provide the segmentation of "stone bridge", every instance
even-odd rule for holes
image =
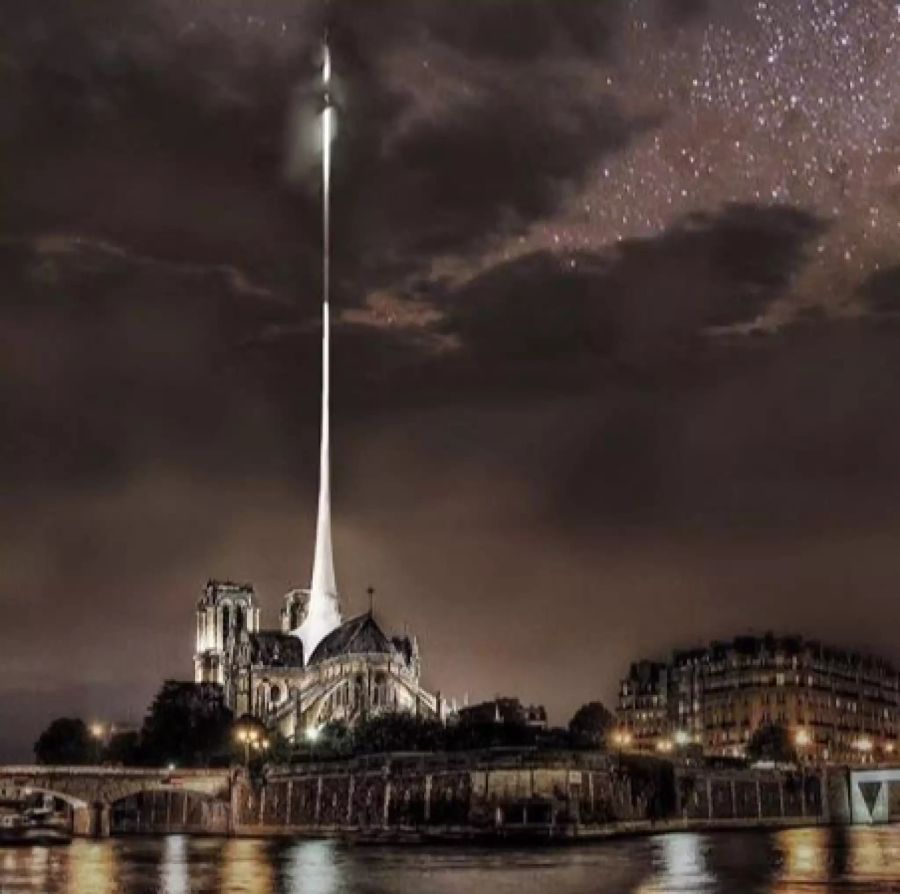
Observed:
[[[120,831],[199,831],[228,833],[230,805],[233,776],[229,769],[203,770],[146,769],[113,767],[23,765],[19,766],[0,766],[0,799],[16,799],[31,793],[47,793],[65,802],[71,811],[73,831],[76,835],[108,835],[116,825]]]

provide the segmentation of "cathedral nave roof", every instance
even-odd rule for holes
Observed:
[[[316,647],[308,664],[313,664],[342,655],[379,653],[384,654],[396,654],[397,650],[394,644],[380,628],[371,613],[366,613],[345,622],[326,636]]]

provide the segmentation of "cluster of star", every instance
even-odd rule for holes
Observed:
[[[506,257],[543,247],[564,253],[597,249],[622,239],[655,235],[687,213],[715,209],[729,202],[789,205],[810,211],[829,223],[796,289],[802,300],[834,305],[847,302],[861,279],[896,258],[900,236],[900,124],[896,111],[900,54],[900,5],[882,0],[759,0],[737,13],[674,32],[641,16],[642,0],[634,0],[621,63],[593,79],[594,90],[611,92],[630,110],[658,115],[659,124],[620,152],[601,161],[587,185],[558,219],[541,223],[503,250]]]

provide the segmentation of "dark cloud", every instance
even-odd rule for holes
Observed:
[[[590,33],[598,40],[605,31],[596,25],[601,16],[591,4],[562,4],[526,3],[518,13],[516,29],[500,29],[491,23],[512,17],[512,3],[475,3],[463,12],[444,4],[394,4],[388,17],[377,7],[343,16],[333,38],[342,67],[342,128],[335,159],[335,258],[343,274],[345,303],[357,302],[360,287],[373,288],[428,269],[434,256],[482,251],[557,211],[605,156],[622,148],[655,123],[649,117],[628,115],[613,96],[592,89],[578,72],[564,73],[552,60],[566,57],[568,32]],[[404,36],[415,46],[412,33],[425,38],[409,82],[378,76],[371,46],[393,46]],[[435,68],[441,68],[440,52],[463,55],[442,75],[423,67],[438,47]],[[486,68],[481,54],[496,57],[514,68]],[[470,28],[484,43],[465,50],[463,38]],[[455,80],[449,98],[441,89],[442,78]],[[490,41],[514,34],[509,46],[493,46]],[[422,81],[433,84],[434,98],[423,97]]]
[[[307,183],[288,188],[282,177],[292,107],[315,102],[316,31],[299,28],[319,11],[313,3],[283,17],[284,35],[233,33],[233,22],[175,13],[152,3],[110,4],[94,0],[63,11],[41,1],[20,11],[10,25],[8,51],[14,75],[7,84],[6,160],[18,173],[5,198],[10,212],[28,231],[63,227],[115,240],[167,258],[210,262],[231,259],[285,292],[315,289],[318,203],[313,169]],[[619,148],[652,122],[628,119],[611,96],[594,96],[575,74],[563,75],[553,63],[580,41],[606,42],[608,12],[588,4],[530,2],[515,12],[516,28],[509,29],[510,3],[477,3],[463,12],[435,3],[396,3],[377,8],[334,5],[332,39],[341,74],[341,138],[336,148],[335,247],[345,302],[357,302],[360,290],[427,266],[430,252],[462,252],[524,229],[556,210],[604,155]],[[474,81],[447,105],[432,105],[388,72],[390,54],[416,33],[449,52],[516,58],[525,66],[521,79],[502,72]],[[464,48],[476,33],[485,44]]]
[[[483,386],[496,380],[506,387],[521,388],[595,387],[603,379],[635,376],[672,377],[674,364],[690,368],[716,352],[709,339],[714,328],[754,321],[783,293],[803,263],[809,243],[822,229],[823,223],[810,214],[793,208],[730,206],[715,214],[693,214],[656,238],[626,241],[605,254],[532,255],[495,267],[444,299],[443,331],[457,338],[462,346],[457,356],[444,360],[468,368]]]
[[[108,246],[48,240],[44,243],[6,244],[0,269],[3,297],[0,309],[3,378],[0,390],[4,426],[8,434],[1,447],[8,491],[90,484],[100,486],[127,479],[149,466],[202,462],[206,469],[239,474],[265,455],[273,410],[239,361],[241,340],[271,319],[280,319],[291,312],[262,293],[236,269],[180,266],[121,253]],[[310,356],[306,375],[315,377],[315,365]]]
[[[669,0],[660,4],[660,9],[665,20],[672,24],[683,25],[705,16],[709,13],[709,0]]]
[[[277,277],[310,266],[315,216],[312,206],[280,188],[286,108],[294,82],[311,70],[305,43],[284,57],[267,52],[267,45],[242,44],[210,26],[193,28],[150,2],[119,4],[91,0],[63,8],[47,2],[20,5],[6,33],[7,76],[4,91],[9,117],[1,142],[7,168],[17,171],[4,194],[5,208],[21,233],[64,228],[112,240],[172,259],[215,262],[225,257]]]
[[[382,220],[370,220],[373,232],[389,232],[393,237],[395,251],[411,255],[462,251],[522,230],[553,212],[597,160],[625,143],[640,125],[627,122],[612,102],[592,100],[566,90],[566,84],[547,84],[537,88],[497,91],[484,101],[458,107],[450,119],[425,124],[396,143],[384,178],[376,167],[374,183],[398,189],[393,202],[380,190],[365,207],[381,209]]]
[[[597,3],[586,3],[579,0],[558,0],[548,3],[537,0],[487,0],[471,3],[465,8],[432,0],[386,0],[377,4],[361,5],[351,1],[333,4],[328,15],[333,33],[349,27],[379,44],[409,43],[418,38],[453,47],[473,59],[490,59],[513,63],[531,63],[543,56],[582,53],[589,57],[606,56],[611,50],[612,39],[623,12],[623,3],[619,0]]]
[[[861,285],[859,292],[869,310],[882,314],[888,313],[892,314],[900,311],[900,267],[889,267],[875,273]]]

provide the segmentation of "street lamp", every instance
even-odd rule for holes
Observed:
[[[794,735],[794,742],[797,748],[797,756],[800,763],[802,763],[804,759],[803,751],[811,745],[812,739],[807,729],[799,726]]]
[[[269,747],[269,740],[265,737],[263,728],[256,718],[246,715],[237,724],[235,730],[235,738],[244,747],[244,760],[245,766],[249,766],[251,750],[257,750],[261,751]]]

